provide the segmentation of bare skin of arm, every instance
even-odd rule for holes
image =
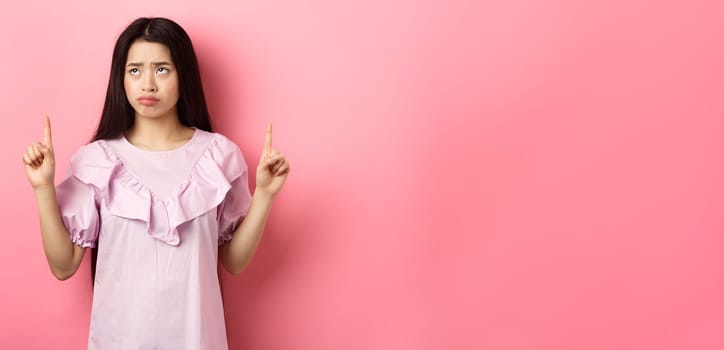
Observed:
[[[254,256],[260,241],[270,213],[273,201],[285,182],[290,170],[289,162],[277,150],[272,148],[272,127],[268,123],[266,131],[265,142],[260,162],[256,171],[256,187],[248,213],[233,235],[231,240],[219,248],[219,259],[227,270],[233,274],[238,274],[246,268]]]
[[[67,231],[63,224],[58,206],[54,183],[55,165],[49,117],[45,117],[45,121],[43,142],[37,142],[29,146],[23,158],[26,174],[34,190],[38,210],[41,233],[45,254],[51,271],[58,280],[66,280],[76,272],[83,258],[85,251],[83,247],[73,244]]]

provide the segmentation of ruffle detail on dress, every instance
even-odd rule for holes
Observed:
[[[145,221],[149,235],[170,245],[178,245],[181,239],[178,230],[179,226],[198,217],[215,208],[224,201],[233,181],[240,177],[248,169],[237,146],[220,134],[210,133],[211,139],[206,149],[198,160],[194,163],[186,180],[165,199],[159,198],[125,167],[121,160],[104,140],[94,142],[100,147],[92,152],[102,151],[105,162],[99,157],[93,157],[92,161],[73,169],[72,175],[84,182],[98,188],[110,214],[128,219]]]

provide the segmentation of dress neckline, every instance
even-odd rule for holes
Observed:
[[[179,226],[205,213],[221,204],[231,188],[231,184],[243,175],[246,170],[246,166],[235,168],[234,163],[227,161],[228,156],[242,156],[222,135],[197,129],[195,144],[184,148],[204,147],[197,159],[189,159],[191,165],[183,182],[177,185],[164,196],[159,196],[125,165],[122,158],[114,150],[112,144],[121,146],[123,142],[119,139],[107,140],[101,139],[91,143],[100,147],[110,164],[96,164],[72,168],[75,176],[85,183],[98,185],[110,214],[116,216],[145,222],[147,232],[153,237],[174,246],[180,244]]]
[[[195,173],[199,171],[199,164],[203,158],[209,157],[210,148],[215,139],[213,134],[194,127],[194,134],[191,139],[181,146],[171,150],[161,151],[150,151],[139,148],[129,142],[123,134],[120,139],[110,140],[98,140],[99,143],[106,153],[118,166],[118,173],[121,181],[138,192],[145,192],[155,202],[160,202],[167,204],[173,201],[175,196],[189,186],[193,179],[198,177]],[[211,137],[200,155],[192,162],[185,179],[171,190],[167,196],[160,196],[144,183],[139,176],[126,166],[125,162],[119,155],[109,144],[109,142],[124,145],[132,151],[149,155],[165,155],[185,149],[190,150],[192,146],[191,142],[202,143],[207,139],[207,135]]]
[[[195,141],[199,132],[199,128],[192,127],[194,130],[192,137],[187,141],[181,145],[175,148],[168,150],[151,150],[143,149],[133,144],[126,138],[125,134],[121,134],[121,141],[127,146],[134,151],[152,154],[163,154],[175,152],[184,149]]]

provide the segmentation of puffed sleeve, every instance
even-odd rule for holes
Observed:
[[[248,168],[244,158],[239,148],[232,141],[224,140],[221,147],[225,152],[225,160],[222,164],[222,168],[226,168],[224,173],[232,174],[236,171],[241,171],[240,175],[231,175],[232,181],[230,182],[231,186],[223,201],[219,206],[217,216],[219,231],[218,243],[220,245],[232,239],[234,231],[236,230],[247,213],[251,203],[251,195],[248,182]]]
[[[99,209],[100,198],[98,188],[88,183],[83,181],[78,177],[78,173],[82,171],[81,168],[88,159],[84,159],[83,154],[88,152],[77,152],[73,157],[68,168],[68,172],[67,176],[56,188],[56,193],[58,205],[63,223],[70,236],[72,242],[83,247],[95,247],[97,240],[100,226]]]

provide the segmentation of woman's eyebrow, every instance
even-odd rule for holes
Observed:
[[[162,61],[160,62],[152,62],[151,65],[153,66],[172,65],[170,62]],[[143,63],[137,62],[132,62],[128,64],[127,63],[127,67],[139,67],[143,66]]]

